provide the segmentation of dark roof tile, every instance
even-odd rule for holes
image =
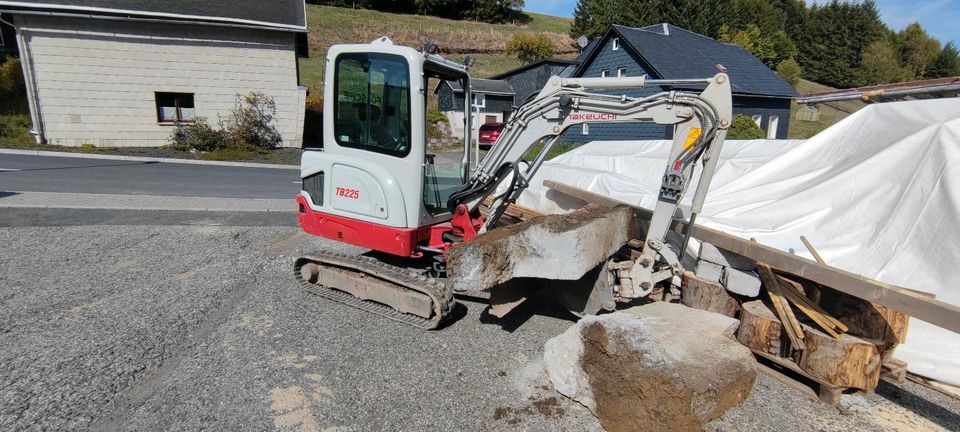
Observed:
[[[19,9],[86,13],[107,15],[159,17],[174,19],[193,20],[269,26],[293,30],[306,31],[306,20],[303,0],[166,0],[162,1],[140,0],[30,0],[27,6],[24,1],[0,1],[0,8],[8,10]]]
[[[668,24],[668,34],[664,34],[664,25],[660,24],[641,28],[636,28],[614,25],[613,29],[651,66],[660,77],[665,79],[700,78],[711,76],[718,72],[715,65],[719,64],[725,67],[731,79],[732,90],[735,94],[780,97],[795,97],[799,95],[794,88],[749,52],[737,45],[724,43],[702,35]]]

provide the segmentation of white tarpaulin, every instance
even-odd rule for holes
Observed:
[[[960,98],[873,104],[806,141],[726,141],[713,183],[698,223],[813,259],[799,239],[806,235],[829,265],[885,282],[935,294],[937,299],[960,306],[960,204]],[[569,211],[571,203],[545,190],[542,180],[555,180],[653,209],[666,161],[670,141],[592,142],[546,163],[517,204],[549,212]],[[912,318],[906,343],[897,349],[895,356],[909,362],[909,371],[960,386],[960,335]],[[695,185],[690,185],[685,201],[689,203]]]

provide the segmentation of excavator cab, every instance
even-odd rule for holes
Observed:
[[[442,80],[459,81],[466,92],[465,101],[470,101],[468,68],[428,52],[395,45],[385,36],[368,45],[334,45],[327,53],[324,91],[323,148],[304,151],[301,166],[302,190],[298,197],[300,225],[309,233],[405,257],[419,255],[418,246],[431,235],[431,227],[451,219],[451,210],[446,206],[450,195],[468,182],[475,160],[467,144],[461,153],[444,153],[442,158],[427,152],[425,119],[431,82]],[[469,102],[465,103],[464,143],[469,143],[471,124]]]

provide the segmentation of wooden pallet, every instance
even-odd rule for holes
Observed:
[[[891,359],[882,365],[882,368],[880,378],[892,384],[901,385],[907,380],[907,363],[896,359]]]
[[[758,370],[786,385],[799,391],[813,400],[818,400],[831,405],[835,405],[839,403],[843,392],[849,389],[844,387],[837,387],[816,378],[803,371],[799,366],[788,359],[782,358],[763,352],[752,350],[758,361]]]

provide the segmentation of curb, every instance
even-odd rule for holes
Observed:
[[[186,164],[201,165],[258,168],[300,170],[299,166],[292,165],[272,164],[245,162],[214,161],[168,158],[162,158],[116,155],[104,155],[85,153],[75,153],[33,150],[7,149],[0,149],[0,154],[59,157],[89,159],[97,159],[163,163]]]

